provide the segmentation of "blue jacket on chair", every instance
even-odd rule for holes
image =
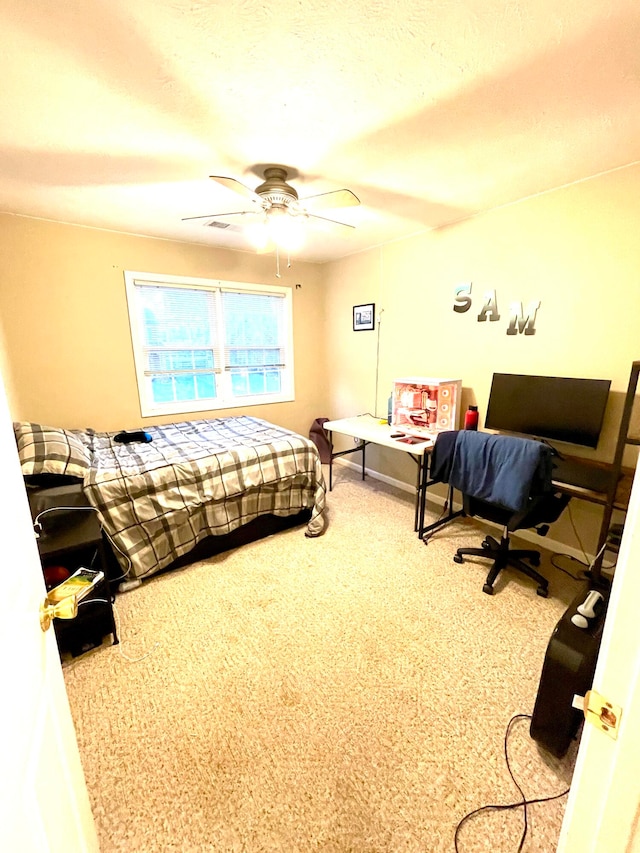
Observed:
[[[440,478],[463,493],[514,512],[521,512],[527,509],[532,490],[538,495],[552,490],[552,450],[548,445],[535,440],[503,435],[496,435],[470,430],[453,433],[444,433],[438,436],[434,450]]]

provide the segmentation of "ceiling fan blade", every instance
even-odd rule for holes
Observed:
[[[236,179],[228,177],[211,175],[210,178],[228,189],[238,193],[243,196],[250,199],[258,204],[262,207],[264,204],[264,200],[256,193],[251,189]]]
[[[351,191],[347,189],[340,189],[342,190],[333,191],[303,198],[299,200],[300,205],[306,208],[308,201],[312,203],[308,206],[314,210],[321,210],[360,205],[360,201],[356,195]]]
[[[253,210],[246,211],[236,211],[203,215],[193,216],[187,217],[183,217],[181,221],[185,221],[199,219],[211,219],[220,217],[225,216],[240,215],[244,215],[248,214],[255,215],[257,211]]]
[[[355,229],[356,226],[336,220],[308,212],[306,212],[302,215],[309,217],[317,219],[344,227]]]

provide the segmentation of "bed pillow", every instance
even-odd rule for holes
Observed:
[[[83,480],[90,468],[90,453],[77,434],[72,431],[26,422],[14,423],[14,428],[23,476],[28,477],[47,475],[59,475],[67,478],[72,477]]]

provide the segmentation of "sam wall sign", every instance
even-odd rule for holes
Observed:
[[[536,333],[535,325],[536,315],[541,304],[540,300],[531,300],[524,311],[522,301],[511,302],[509,308],[510,314],[506,334],[513,335],[519,334],[532,335]],[[496,322],[500,320],[496,290],[484,291],[483,298],[484,302],[477,318],[478,322]],[[471,293],[472,289],[472,282],[467,282],[457,286],[454,291],[454,301],[453,310],[457,313],[465,313],[471,309],[472,303]]]

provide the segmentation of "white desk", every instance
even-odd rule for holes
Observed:
[[[362,455],[362,479],[365,480],[365,461],[366,445],[373,444],[386,447],[409,454],[418,465],[418,471],[416,485],[416,499],[414,528],[423,538],[426,495],[428,480],[429,456],[434,444],[434,438],[419,440],[415,443],[404,441],[396,436],[406,436],[401,427],[394,427],[369,415],[362,415],[354,417],[325,422],[323,426],[329,434],[331,449],[329,481],[329,490],[332,491],[332,478],[333,460],[338,457],[361,451]],[[333,432],[360,439],[361,443],[344,451],[333,452]]]

